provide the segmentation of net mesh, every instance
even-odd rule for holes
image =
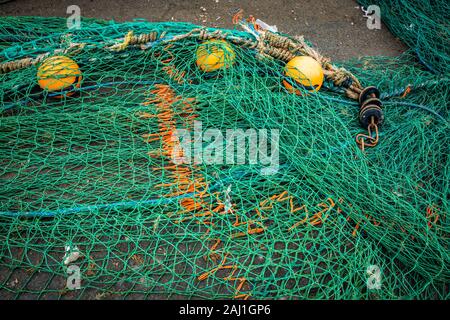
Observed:
[[[380,16],[389,28],[391,32],[399,38],[413,50],[422,65],[428,70],[438,74],[448,75],[450,71],[450,51],[449,47],[450,35],[449,23],[450,15],[449,16],[450,5],[448,1],[442,0],[409,1],[405,0],[372,1],[360,0],[358,2],[366,6],[374,5],[378,5],[380,9]]]
[[[268,298],[357,299],[448,299],[449,265],[449,111],[445,101],[450,101],[449,78],[425,71],[412,51],[396,58],[370,57],[338,64],[354,74],[364,86],[375,85],[381,90],[385,117],[377,146],[360,151],[354,136],[364,131],[358,123],[358,103],[348,98],[328,79],[320,92],[290,93],[283,84],[285,62],[260,54],[250,33],[233,30],[204,29],[227,42],[234,54],[232,64],[215,72],[202,72],[196,63],[196,52],[205,40],[197,26],[183,23],[152,23],[140,21],[119,24],[85,19],[80,30],[67,31],[64,18],[7,17],[0,20],[0,62],[16,61],[13,71],[0,74],[0,100],[3,114],[0,118],[0,295],[7,298],[211,298],[264,299]],[[279,129],[279,169],[267,175],[260,164],[236,164],[175,163],[170,155],[176,146],[170,135],[178,128],[192,132],[199,121],[205,129]],[[81,85],[66,93],[42,90],[35,79],[43,54],[71,56],[82,72]],[[80,267],[81,289],[69,290],[66,286],[70,264]],[[18,68],[22,58],[40,59],[37,63]],[[369,283],[378,274],[371,269],[378,268],[379,284],[375,289]],[[148,35],[148,39],[132,41],[130,30],[136,35]],[[209,141],[201,141],[204,150]]]

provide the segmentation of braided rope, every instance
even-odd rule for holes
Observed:
[[[84,42],[79,44],[70,44],[69,48],[63,49],[58,49],[51,53],[46,53],[38,55],[36,58],[30,58],[30,57],[12,61],[0,64],[0,74],[6,74],[6,73],[21,69],[26,68],[30,66],[35,65],[41,62],[49,56],[51,55],[60,54],[66,55],[67,54],[75,54],[82,50],[85,46]]]
[[[337,68],[330,63],[330,59],[323,56],[316,50],[309,46],[305,41],[303,36],[295,37],[296,42],[285,36],[268,31],[261,31],[259,39],[256,41],[243,39],[236,37],[230,37],[230,41],[237,45],[246,47],[252,49],[256,49],[260,57],[271,57],[275,59],[287,62],[294,58],[297,54],[306,55],[312,57],[322,65],[326,77],[332,81],[337,86],[341,86],[346,83],[351,79],[350,84],[346,89],[347,96],[353,99],[358,99],[362,86],[356,77],[344,68]],[[131,45],[141,45],[151,42],[155,42],[158,38],[158,33],[154,31],[146,34],[134,35],[131,29],[124,37],[122,42],[106,47],[110,50],[118,52],[125,50]],[[176,42],[189,37],[195,37],[202,41],[214,39],[227,39],[228,35],[220,30],[209,32],[204,28],[195,28],[187,33],[175,36],[170,39],[167,39],[163,42]],[[51,53],[46,53],[33,58],[25,58],[0,64],[0,74],[2,74],[34,65],[51,55]],[[79,44],[75,45],[71,44],[69,48],[64,50],[59,49],[54,51],[52,54],[60,53],[65,54],[74,48],[74,46],[84,46],[84,44]],[[160,35],[159,39],[164,39],[165,32]]]

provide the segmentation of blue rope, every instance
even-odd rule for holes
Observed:
[[[136,207],[144,205],[165,205],[184,198],[193,197],[200,193],[192,192],[189,193],[169,198],[159,198],[140,201],[133,201],[117,202],[104,204],[80,206],[70,208],[66,208],[53,211],[40,211],[18,212],[0,212],[0,216],[9,217],[39,217],[43,218],[48,217],[53,217],[59,215],[64,215],[78,213],[86,211],[90,212],[92,211],[104,209],[112,209],[119,208]],[[213,191],[224,185],[224,182],[237,176],[243,177],[250,172],[238,171],[231,176],[217,182],[210,190]]]

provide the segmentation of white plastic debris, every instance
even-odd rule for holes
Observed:
[[[81,257],[81,253],[77,246],[73,246],[67,245],[65,247],[65,256],[63,257],[63,261],[65,265],[69,265],[70,263],[74,262],[80,258]]]
[[[403,194],[400,193],[396,191],[393,191],[393,195],[394,194],[399,197],[403,197]]]
[[[267,24],[263,21],[257,18],[255,22],[261,29],[270,31],[275,33],[278,32],[277,26],[275,25],[272,26]]]
[[[153,232],[156,232],[158,228],[161,217],[161,215],[157,215],[159,216],[154,220],[153,227]]]
[[[232,185],[230,184],[225,192],[225,200],[224,204],[225,208],[225,213],[228,213],[231,209],[232,207],[231,198],[229,194],[231,191],[231,187]]]

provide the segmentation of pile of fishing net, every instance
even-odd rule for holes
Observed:
[[[270,299],[274,298],[357,299],[449,298],[449,252],[450,169],[449,156],[449,77],[428,72],[411,52],[396,58],[373,57],[332,65],[300,38],[293,39],[267,32],[265,40],[258,41],[256,30],[244,31],[210,29],[184,23],[153,23],[142,21],[123,23],[83,20],[79,30],[67,30],[63,18],[14,17],[0,20],[0,296],[8,298],[207,298]],[[279,167],[271,171],[262,163],[176,163],[170,155],[177,142],[169,137],[178,128],[191,133],[200,122],[203,130],[279,130]],[[349,79],[362,87],[375,86],[380,90],[384,116],[376,146],[362,149],[355,137],[368,131],[358,121],[359,105],[349,90]],[[284,68],[288,57],[309,54],[319,60],[328,74],[322,88],[316,92],[299,87],[299,92],[287,89]],[[36,75],[39,68],[50,56],[67,56],[78,64],[80,73],[70,92],[54,92],[40,88]],[[229,66],[207,73],[198,66],[198,49],[208,41],[222,41],[234,58]],[[81,279],[80,290],[67,289],[68,267],[77,265]],[[343,75],[348,87],[341,86],[335,72]],[[200,146],[207,149],[210,141],[200,141]],[[370,134],[366,141],[375,142]]]
[[[408,45],[417,57],[417,58],[424,67],[431,72],[448,76],[450,72],[450,30],[449,26],[450,16],[450,3],[445,0],[374,0],[376,1],[360,0],[358,2],[367,7],[371,5],[378,5],[380,9],[380,16],[392,33]]]

